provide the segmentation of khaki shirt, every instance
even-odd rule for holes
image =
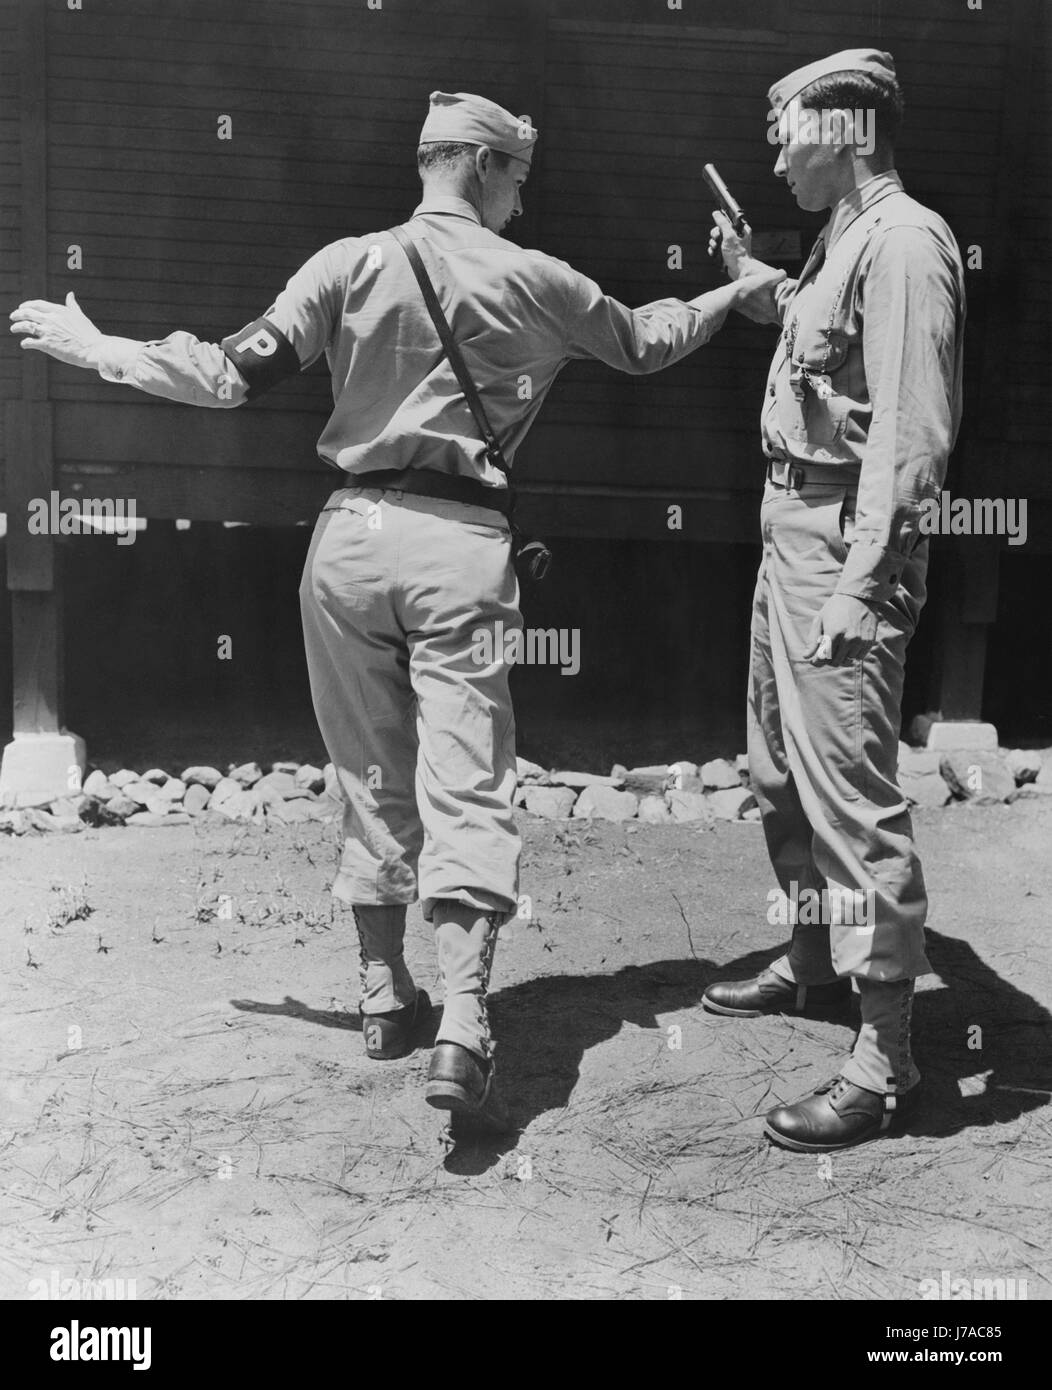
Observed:
[[[768,458],[860,467],[853,541],[836,591],[881,602],[894,595],[904,561],[922,538],[919,526],[924,501],[940,493],[960,422],[965,294],[961,257],[952,232],[939,216],[905,194],[899,176],[892,170],[866,182],[842,200],[833,211],[797,281],[788,281],[777,293],[784,327],[771,365],[761,421],[763,447]]]
[[[441,347],[407,258],[388,232],[330,243],[298,270],[263,316],[289,340],[302,369],[324,354],[331,373],[334,408],[317,446],[321,458],[352,475],[383,468],[420,467],[461,474],[503,487],[505,476],[488,463],[473,419]],[[482,227],[472,206],[456,197],[429,197],[415,211],[407,229],[418,246],[507,459],[510,463],[561,367],[571,359],[595,359],[628,373],[652,373],[676,362],[711,338],[723,320],[671,297],[633,310],[604,294],[596,283],[556,258],[521,248]],[[221,346],[180,331],[148,344],[119,338],[104,339],[99,360],[101,376],[171,399],[206,406],[237,406],[247,398],[247,383]]]

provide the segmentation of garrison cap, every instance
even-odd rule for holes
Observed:
[[[778,111],[815,81],[836,75],[861,74],[894,82],[896,77],[892,54],[873,49],[859,48],[845,50],[799,68],[782,78],[769,89],[768,100],[773,108]]]
[[[430,97],[430,109],[421,131],[419,143],[457,142],[478,145],[486,145],[529,164],[539,134],[526,117],[517,117],[495,103],[473,94],[433,92]]]

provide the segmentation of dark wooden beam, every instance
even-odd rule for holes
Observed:
[[[1006,472],[1003,466],[1008,373],[1021,369],[1013,339],[1018,297],[1023,290],[1016,272],[1012,238],[1025,188],[1027,144],[1018,134],[1041,116],[1038,89],[1034,87],[1035,35],[1040,32],[1041,0],[1017,0],[1010,10],[1011,26],[1000,116],[999,149],[991,226],[997,230],[993,241],[983,245],[983,277],[988,277],[987,312],[970,398],[965,401],[966,429],[952,474],[956,496],[993,497],[1003,495]],[[947,719],[981,720],[988,627],[996,618],[999,563],[1003,537],[979,537],[966,541],[951,537],[941,548],[940,606],[934,670],[938,673],[931,700]]]
[[[57,733],[62,723],[61,597],[55,582],[55,541],[50,535],[30,535],[28,528],[30,500],[48,496],[53,484],[52,417],[48,399],[49,381],[48,360],[42,353],[22,353],[22,400],[10,403],[6,414],[8,537],[7,584],[12,593],[14,733]],[[20,19],[21,137],[21,296],[25,299],[47,295],[47,242],[46,5],[39,0],[22,0]]]

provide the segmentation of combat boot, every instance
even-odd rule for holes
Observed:
[[[850,979],[845,977],[821,984],[807,985],[785,980],[768,968],[752,979],[714,983],[707,988],[701,998],[704,1009],[717,1014],[742,1018],[781,1013],[802,1014],[825,1013],[842,1008],[848,1003],[851,993]]]
[[[917,1083],[907,1092],[882,1094],[859,1087],[840,1075],[817,1088],[813,1094],[792,1105],[777,1107],[767,1115],[765,1135],[777,1145],[799,1152],[831,1152],[852,1147],[876,1138],[887,1132],[895,1121],[909,1116],[919,1096],[920,1087]]]
[[[457,1119],[494,1132],[509,1132],[514,1128],[508,1111],[497,1089],[493,1059],[485,1061],[458,1043],[438,1042],[433,1052],[425,1096],[427,1103],[437,1109],[448,1111]]]

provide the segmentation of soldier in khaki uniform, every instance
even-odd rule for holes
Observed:
[[[495,1087],[486,997],[498,927],[516,911],[520,844],[511,808],[516,779],[513,714],[502,642],[490,641],[494,659],[482,663],[476,633],[522,628],[509,530],[507,477],[491,463],[406,256],[389,229],[334,242],[306,262],[262,317],[217,345],[181,332],[148,344],[103,335],[74,304],[29,300],[10,315],[24,345],[145,391],[201,406],[236,406],[326,354],[335,407],[318,443],[319,456],[346,475],[321,511],[299,591],[315,712],[345,799],[343,856],[332,892],[354,907],[361,947],[361,1008],[367,1053],[383,1059],[410,1051],[428,1002],[413,982],[402,955],[406,905],[420,899],[435,934],[446,999],[425,1097],[431,1104],[497,1127],[509,1123]],[[632,311],[564,262],[511,243],[498,235],[518,212],[537,134],[529,122],[473,94],[433,93],[416,154],[424,197],[404,228],[426,266],[507,461],[511,461],[560,369],[571,359],[596,359],[627,373],[649,373],[673,364],[709,340],[733,306],[773,311],[773,286],[786,277],[767,267],[689,302],[667,298]]]
[[[926,499],[938,496],[959,424],[965,297],[960,253],[946,222],[906,194],[894,167],[893,142],[903,107],[890,54],[862,49],[842,52],[792,72],[768,93],[781,147],[775,167],[806,211],[829,209],[829,218],[799,276],[778,289],[776,321],[783,326],[770,371],[761,424],[768,476],[761,512],[763,555],[753,608],[749,732],[750,770],[778,883],[799,916],[787,951],[756,979],[712,985],[703,1001],[716,1014],[744,1017],[779,1011],[807,1012],[842,1002],[852,977],[858,982],[863,1027],[835,1079],[796,1104],[778,1107],[767,1117],[767,1137],[793,1150],[832,1151],[876,1137],[916,1099],[919,1076],[909,1045],[914,977],[928,971],[923,932],[927,902],[908,809],[896,779],[905,652],[924,602],[928,544],[918,525]],[[717,239],[732,277],[758,268],[747,246],[717,213]]]

